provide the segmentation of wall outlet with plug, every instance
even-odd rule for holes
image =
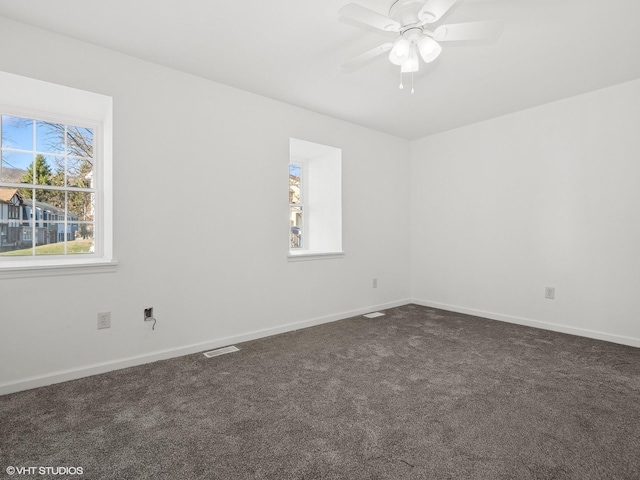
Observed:
[[[156,320],[153,313],[153,307],[149,307],[144,309],[144,321],[147,322],[153,322],[152,330],[155,330]]]

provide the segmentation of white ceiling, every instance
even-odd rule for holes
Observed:
[[[74,0],[0,0],[0,15],[288,103],[408,139],[413,139],[634,79],[640,78],[640,0],[460,0],[440,23],[452,23],[499,18],[505,20],[505,29],[497,41],[472,44],[446,44],[440,57],[415,76],[415,94],[399,89],[399,67],[393,66],[384,56],[352,73],[344,73],[339,65],[351,58],[396,37],[338,18],[337,10],[351,1],[386,15],[393,0],[325,0],[313,2],[302,0],[121,0],[100,1]]]

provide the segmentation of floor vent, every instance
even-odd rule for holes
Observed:
[[[238,351],[240,350],[237,347],[233,346],[229,346],[206,352],[204,352],[204,356],[208,358],[210,358],[221,355]]]
[[[375,312],[371,313],[363,315],[364,317],[369,318],[376,318],[382,316],[386,315],[385,314],[380,312]]]

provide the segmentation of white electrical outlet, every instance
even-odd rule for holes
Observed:
[[[100,329],[106,329],[111,327],[111,316],[110,312],[99,312],[97,315],[97,328]]]
[[[545,287],[545,298],[548,299],[555,299],[555,288],[553,287]]]

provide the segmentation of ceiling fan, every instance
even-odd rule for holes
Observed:
[[[354,3],[348,4],[339,10],[339,16],[397,35],[395,42],[387,42],[348,61],[342,65],[342,69],[353,70],[388,51],[391,63],[400,66],[401,74],[400,88],[403,88],[402,74],[418,72],[420,65],[419,56],[426,64],[434,61],[440,54],[442,50],[440,42],[473,40],[486,40],[497,38],[502,28],[502,21],[496,20],[441,25],[432,30],[432,25],[436,24],[459,0],[395,0],[389,10],[389,15],[385,16],[367,8]]]

